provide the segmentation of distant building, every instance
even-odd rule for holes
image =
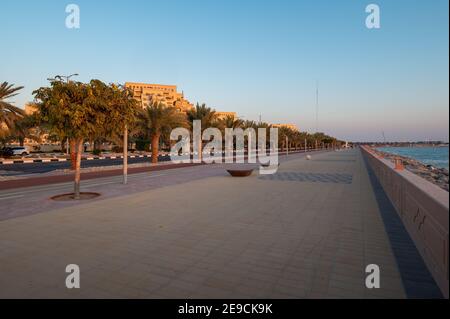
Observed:
[[[218,112],[216,111],[215,113],[217,117],[217,119],[221,120],[222,119],[226,119],[228,117],[232,117],[234,121],[236,118],[237,120],[237,113],[235,112]]]
[[[143,108],[147,106],[153,100],[159,101],[169,106],[173,106],[185,113],[190,110],[195,106],[184,98],[184,94],[177,92],[177,86],[171,85],[151,84],[128,82],[126,82],[124,86],[132,90],[135,99],[140,102],[140,103]]]
[[[272,126],[276,128],[288,128],[295,131],[299,131],[298,127],[294,124],[273,124]]]
[[[26,104],[25,105],[24,110],[26,115],[31,115],[35,113],[36,111],[37,113],[37,108],[35,104],[33,103],[28,103]]]
[[[37,146],[44,147],[46,145],[51,145],[51,149],[52,149],[56,148],[53,146],[59,144],[57,143],[52,143],[49,139],[49,135],[48,133],[44,133],[38,128],[37,128],[30,129],[34,136],[38,136],[40,140],[39,141],[39,142],[33,139],[27,138],[24,139],[24,144],[28,146]],[[24,109],[26,115],[31,115],[37,112],[38,110],[35,103],[29,102],[25,104]]]

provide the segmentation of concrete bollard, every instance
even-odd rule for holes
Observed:
[[[395,161],[395,170],[399,170],[400,171],[404,170],[404,167],[403,162],[401,158],[395,158],[394,163]]]

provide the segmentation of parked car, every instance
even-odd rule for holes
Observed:
[[[0,151],[0,155],[3,157],[20,156],[24,156],[29,155],[29,152],[26,147],[18,146],[14,146],[16,147],[6,147],[4,148]]]
[[[13,154],[12,149],[7,147],[4,147],[0,149],[0,157],[4,157],[5,158],[13,156]]]

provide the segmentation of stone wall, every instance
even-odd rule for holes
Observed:
[[[394,164],[390,161],[380,157],[369,147],[363,146],[361,149],[376,175],[385,192],[396,209],[404,224],[426,264],[440,288],[446,298],[449,298],[449,193],[441,188],[407,170],[396,170]]]

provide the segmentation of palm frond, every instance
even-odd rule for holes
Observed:
[[[4,100],[12,97],[17,95],[19,93],[15,93],[24,88],[23,86],[15,87],[14,88],[14,84],[10,84],[7,82],[2,82],[4,83],[0,84],[0,100]]]

